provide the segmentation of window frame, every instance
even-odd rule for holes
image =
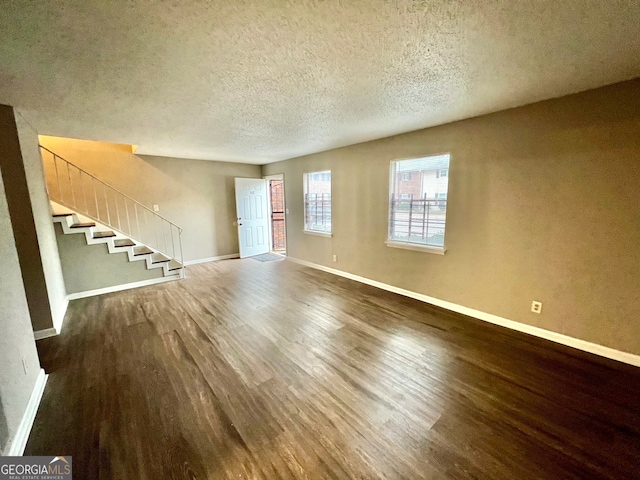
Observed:
[[[332,237],[333,232],[332,211],[332,200],[333,182],[331,169],[324,169],[326,170],[321,170],[306,172],[303,173],[303,233],[311,235],[326,237]],[[309,223],[307,219],[307,200],[309,179],[309,175],[317,175],[317,174],[321,175],[321,181],[328,181],[323,179],[328,173],[328,180],[330,184],[329,201],[329,221],[330,227],[329,231],[308,228]]]
[[[448,156],[449,162],[448,168],[444,169],[437,169],[436,178],[440,178],[440,172],[446,169],[446,174],[443,178],[447,178],[447,198],[445,199],[448,207],[449,179],[449,174],[452,156],[450,152],[444,152],[440,153],[431,153],[424,155],[392,159],[389,164],[389,189],[387,201],[387,237],[385,244],[389,247],[423,252],[441,255],[444,255],[447,250],[446,243],[446,216],[445,219],[445,234],[442,246],[398,240],[391,237],[391,200],[392,196],[395,192],[395,164],[402,162],[432,157]],[[437,205],[442,206],[442,199],[436,198],[439,201]]]

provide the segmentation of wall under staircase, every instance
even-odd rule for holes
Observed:
[[[69,295],[117,286],[157,279],[164,278],[161,270],[157,269],[148,270],[143,262],[129,262],[126,252],[111,255],[106,244],[89,245],[81,233],[65,235],[60,224],[56,224],[55,229],[58,246],[61,259],[66,289]]]

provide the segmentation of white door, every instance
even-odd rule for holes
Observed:
[[[267,212],[267,181],[263,179],[247,178],[235,178],[236,202],[240,255],[240,259],[269,252],[269,239],[268,234],[269,222]]]

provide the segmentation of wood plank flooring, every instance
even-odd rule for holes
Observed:
[[[186,280],[72,301],[62,335],[37,342],[43,365],[50,376],[25,455],[73,455],[74,479],[163,479],[176,478],[445,479],[557,479],[640,478],[640,370],[501,328],[335,276],[283,261],[259,262],[245,258],[190,267]]]

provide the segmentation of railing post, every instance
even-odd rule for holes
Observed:
[[[161,230],[163,241],[164,252],[166,253],[168,252],[166,238],[166,234],[164,230],[164,226],[165,220],[162,220],[161,218]]]
[[[92,177],[91,176],[92,181],[92,185],[94,197],[95,204],[96,210],[96,216],[99,220],[100,218],[100,214],[97,196],[95,185],[95,179]]]
[[[83,176],[83,172],[79,169],[78,170],[79,176],[81,189],[82,191],[84,201],[85,213],[89,213],[87,200],[86,196],[86,192],[84,186]]]
[[[171,239],[172,249],[172,255],[175,259],[176,255],[175,246],[173,232],[173,227],[171,224],[170,226]]]
[[[119,208],[117,196],[114,195],[116,211],[117,218],[118,224],[118,230],[122,230],[121,225],[119,210]]]
[[[111,225],[110,212],[108,198],[106,188],[106,186],[103,182],[103,189],[107,214],[107,220],[109,225]]]
[[[144,221],[145,231],[145,235],[148,233],[148,226],[147,213],[145,209],[144,211]],[[142,237],[141,235],[141,241],[144,243],[146,243],[143,235]]]
[[[178,227],[177,226],[178,229],[180,253],[180,257],[181,261],[180,262],[182,266],[183,276],[183,278],[186,278],[186,267],[184,262],[184,258],[182,246],[182,239],[181,237],[182,233],[182,229]]]
[[[128,199],[124,198],[125,207],[125,211],[127,219],[128,231],[128,235],[132,235],[130,220],[128,206],[127,200]]]
[[[57,160],[57,156],[54,154],[52,154],[53,158],[55,171],[56,175],[56,178],[60,199],[62,199],[62,194],[60,178],[58,169]]]
[[[75,195],[73,186],[70,173],[69,163],[67,162],[66,164],[69,183],[70,185],[71,194],[73,202],[74,208],[77,208],[75,200]]]
[[[138,212],[137,209],[137,203],[134,203],[134,208],[136,219],[137,231],[137,235],[141,237],[140,225]]]
[[[159,245],[157,229],[157,222],[154,221],[154,229],[156,240],[156,245]]]
[[[45,177],[45,189],[47,194],[47,198],[51,199],[52,195],[49,186],[49,181],[47,177],[47,172],[46,172],[48,165],[47,163],[42,156],[40,152],[41,158],[43,161],[43,168],[45,171],[44,173]],[[53,182],[51,182],[52,187],[53,186]]]

